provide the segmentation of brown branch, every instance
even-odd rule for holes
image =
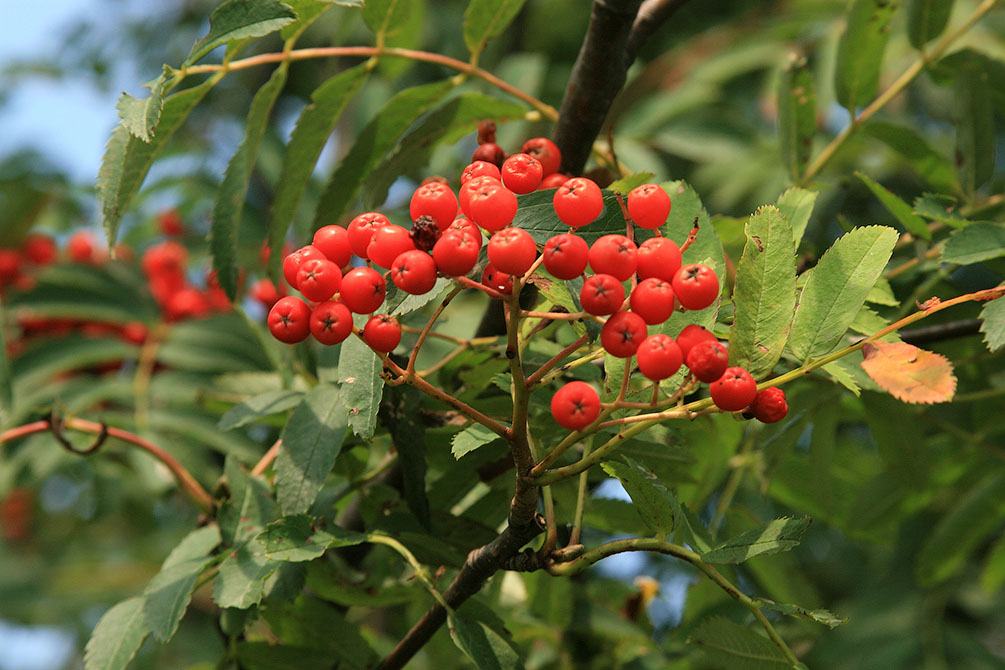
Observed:
[[[626,47],[626,53],[630,64],[636,57],[643,44],[674,14],[685,4],[688,0],[643,0],[633,23]]]

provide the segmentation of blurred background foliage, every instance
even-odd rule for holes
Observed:
[[[757,428],[720,415],[669,428],[638,451],[692,509],[729,537],[767,518],[806,513],[815,519],[801,546],[789,553],[750,560],[734,573],[745,590],[785,603],[827,608],[850,621],[835,629],[787,618],[777,624],[798,655],[813,668],[1005,668],[1005,412],[1005,366],[973,330],[924,344],[954,361],[959,382],[954,403],[908,407],[877,391],[852,361],[842,370],[862,391],[853,394],[824,375],[788,385],[790,418],[775,426]],[[276,362],[299,369],[332,364],[326,352],[279,353],[254,327],[264,312],[248,301],[249,321],[232,312],[166,326],[135,261],[126,254],[97,268],[59,264],[38,272],[33,289],[5,288],[9,340],[18,337],[18,308],[55,318],[91,319],[119,325],[138,319],[164,340],[150,362],[135,346],[105,333],[41,334],[10,354],[14,399],[4,429],[44,416],[49,408],[131,428],[170,449],[208,488],[219,478],[225,455],[253,464],[280,432],[281,415],[230,431],[217,430],[218,417],[247,396],[277,387]],[[814,157],[848,124],[848,112],[835,102],[834,72],[847,3],[843,0],[687,3],[645,44],[609,117],[613,151],[630,169],[689,182],[701,196],[732,260],[740,258],[745,217],[792,185],[778,140],[778,82],[792,52],[804,56],[816,90]],[[67,452],[45,433],[3,446],[0,452],[0,495],[5,497],[0,562],[0,618],[10,624],[57,626],[75,642],[64,667],[78,667],[83,642],[106,607],[140,591],[198,516],[151,459],[113,444],[86,461]],[[684,642],[710,614],[742,621],[743,612],[713,585],[671,559],[638,555],[565,581],[538,574],[498,576],[470,607],[491,608],[528,653],[528,668],[721,668]],[[860,171],[911,204],[927,193],[940,193],[973,220],[1002,222],[1004,110],[1000,79],[986,81],[993,121],[984,149],[1000,159],[987,182],[970,192],[956,178],[953,72],[926,71],[874,118],[912,130],[942,157],[933,164],[910,159],[909,147],[881,140],[882,128],[857,132],[806,187],[820,192],[799,253],[805,268],[838,236],[857,225],[900,223],[854,173]],[[171,141],[124,221],[120,239],[137,253],[164,239],[160,214],[173,209],[181,215],[193,282],[205,282],[209,217],[226,162],[236,150],[252,95],[272,73],[266,66],[230,74],[213,90]],[[164,63],[178,65],[207,28],[213,0],[153,4],[98,0],[89,19],[64,24],[45,60],[1,63],[0,108],[16,88],[39,78],[114,89],[124,67],[140,82],[155,78]],[[64,247],[71,232],[100,223],[92,184],[36,151],[25,137],[19,149],[0,157],[0,244],[13,249],[29,231],[50,234]],[[576,0],[529,0],[515,22],[481,54],[480,65],[557,108],[589,19],[584,2]],[[401,571],[390,553],[377,548],[346,579],[313,568],[306,581],[327,604],[338,603],[374,648],[384,651],[425,608],[420,588],[396,583]],[[288,137],[311,92],[348,62],[323,59],[294,63],[262,145],[241,223],[239,251],[249,281],[263,272],[258,257]],[[1001,283],[1005,264],[1000,256],[972,264],[945,263],[931,253],[950,232],[944,225],[933,238],[900,246],[890,267],[889,298],[874,301],[875,316],[885,323],[932,295],[949,297]],[[504,517],[512,480],[478,476],[504,453],[487,447],[456,462],[449,452],[455,426],[425,432],[434,504],[492,528]],[[290,233],[293,244],[305,243],[326,177],[368,121],[396,91],[445,76],[436,65],[388,60],[348,108],[321,159]],[[213,668],[227,640],[217,633],[215,608],[204,588],[169,646],[145,645],[133,668]],[[465,58],[460,0],[413,0],[413,22],[400,44]],[[385,210],[400,211],[416,181],[429,174],[457,175],[476,144],[472,133],[432,151],[427,164],[411,164],[392,188]],[[596,471],[586,542],[640,530],[637,517]],[[367,44],[373,39],[356,10],[338,7],[307,30],[297,47]],[[1001,72],[1005,48],[1005,14],[994,10],[953,46],[986,54],[989,72]],[[903,10],[894,16],[882,67],[881,91],[916,59]],[[368,449],[351,440],[336,466],[336,475],[352,481],[391,449],[383,434]],[[465,668],[446,634],[437,635],[413,666],[417,668]],[[476,380],[477,358],[461,357],[440,376],[457,375],[466,393],[491,397],[490,376]],[[377,483],[361,498],[365,518],[403,510],[395,488]],[[550,133],[549,125],[519,120],[500,125],[499,144],[513,152],[525,138]],[[484,303],[462,300],[446,322],[447,331],[470,336]],[[967,305],[929,319],[924,325],[974,320],[981,306]],[[950,25],[958,25],[979,3],[956,0]],[[275,35],[253,43],[246,55],[282,48]],[[555,490],[559,506],[574,506],[572,487]],[[656,579],[657,593],[631,580],[639,573]],[[339,617],[318,629],[337,636]],[[244,667],[274,668],[262,656]],[[382,593],[390,607],[368,608]]]

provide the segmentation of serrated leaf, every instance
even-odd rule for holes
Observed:
[[[413,312],[438,299],[443,292],[453,281],[447,278],[439,277],[432,288],[427,293],[416,295],[405,292],[392,283],[388,283],[382,311],[393,316],[399,316]]]
[[[269,275],[278,277],[282,249],[286,234],[323,148],[349,101],[361,87],[369,72],[365,65],[359,65],[330,78],[312,93],[311,102],[300,114],[285,153],[272,206],[272,215],[269,226],[269,243],[272,250],[269,263]]]
[[[315,500],[341,448],[347,429],[347,413],[339,388],[329,384],[319,384],[307,394],[291,415],[281,435],[282,443],[276,462],[277,497],[283,514],[294,514],[307,511]]]
[[[809,160],[812,146],[812,139],[816,129],[816,111],[814,82],[806,58],[794,55],[783,69],[779,79],[778,98],[778,128],[780,148],[782,160],[792,180],[799,180],[805,167]]]
[[[923,219],[914,213],[910,205],[863,173],[856,170],[855,174],[880,201],[889,212],[903,225],[906,230],[916,236],[931,241],[932,235]]]
[[[954,232],[946,242],[941,258],[943,262],[967,265],[1005,256],[1005,224],[989,222],[978,222]]]
[[[847,19],[846,27],[838,45],[837,62],[835,73],[835,92],[838,102],[847,109],[853,110],[870,102],[877,93],[884,52],[888,40],[891,20],[897,8],[897,2],[890,0],[853,0]]]
[[[146,176],[152,163],[174,133],[181,125],[193,109],[219,79],[215,77],[197,86],[174,94],[165,99],[158,123],[149,142],[145,142],[132,135],[124,122],[117,126],[107,144],[98,175],[97,192],[102,208],[103,224],[110,247],[114,247],[120,222]]]
[[[296,39],[325,12],[337,5],[356,7],[363,7],[363,0],[282,0],[293,9],[297,17],[296,21],[283,27],[279,36],[285,41]]]
[[[552,236],[569,231],[569,226],[563,223],[555,213],[553,203],[555,189],[546,189],[518,196],[519,207],[511,225],[522,228],[532,235],[536,243],[543,244]],[[602,235],[617,233],[624,234],[626,227],[625,220],[614,193],[604,190],[603,195],[604,209],[595,221],[577,230],[577,234],[591,244]],[[635,228],[636,242],[652,237],[653,233],[645,229]]]
[[[960,186],[952,163],[933,148],[923,136],[913,128],[885,121],[872,119],[861,127],[862,132],[883,142],[905,159],[907,165],[925,179],[931,187],[943,192],[959,192]]]
[[[359,133],[350,149],[335,168],[321,197],[315,214],[314,227],[318,228],[338,221],[355,196],[361,184],[378,162],[414,123],[454,87],[455,83],[451,78],[408,88],[393,95]]]
[[[784,215],[790,226],[794,247],[798,249],[809,221],[818,193],[797,187],[792,187],[780,195],[775,204],[779,211]]]
[[[517,15],[526,0],[472,0],[468,5],[464,15],[463,35],[466,45],[473,56],[480,53],[488,40],[501,34]]]
[[[95,627],[86,646],[84,662],[84,670],[125,670],[150,631],[143,613],[144,599],[141,597],[133,597],[117,604],[106,612]]]
[[[741,563],[756,556],[776,553],[789,550],[798,545],[803,534],[811,522],[810,517],[783,517],[747,530],[701,554],[702,559],[706,562],[719,564],[723,563],[732,564]]]
[[[327,525],[323,528],[318,527],[319,520],[309,514],[298,514],[284,517],[267,525],[257,539],[263,545],[266,556],[274,560],[297,562],[312,560],[319,557],[329,548],[352,546],[367,542],[367,535],[346,530],[337,526]]]
[[[606,189],[612,192],[626,195],[632,190],[637,187],[645,184],[652,183],[655,176],[652,172],[638,172],[617,180],[608,185]]]
[[[1005,517],[1005,472],[999,469],[991,472],[962,492],[951,509],[938,521],[918,553],[916,568],[918,579],[924,587],[931,587],[947,579],[961,570],[967,560],[984,541],[999,528]]]
[[[808,609],[795,605],[778,603],[770,600],[761,598],[757,600],[759,606],[791,616],[811,620],[827,626],[832,629],[847,622],[848,618],[842,618],[837,616],[833,613],[826,609]]]
[[[348,422],[354,433],[364,440],[372,439],[376,425],[376,417],[383,391],[384,382],[382,376],[383,364],[374,352],[359,338],[352,336],[341,345],[338,367],[340,385],[344,405],[348,412]],[[356,318],[357,326],[362,327],[369,316],[361,315]]]
[[[730,365],[745,367],[757,380],[769,374],[781,355],[792,322],[796,298],[796,267],[790,225],[775,207],[764,206],[751,216],[745,228],[746,242],[738,265],[733,295],[734,309],[734,321],[729,337]]]
[[[451,440],[451,453],[454,455],[455,459],[459,459],[474,450],[501,439],[497,433],[478,423],[473,423],[462,431],[453,436]]]
[[[699,646],[717,663],[731,670],[792,670],[793,666],[788,661],[784,653],[767,638],[745,627],[721,617],[712,617],[705,621],[691,633],[688,641]]]
[[[277,0],[228,0],[213,11],[210,17],[210,29],[207,35],[194,45],[183,66],[191,65],[217,47],[238,40],[259,37],[269,34],[296,20],[296,15],[288,5]]]
[[[820,368],[831,377],[835,381],[843,386],[850,391],[858,398],[861,394],[861,389],[854,377],[841,363],[840,359],[839,361],[833,361]]]
[[[637,512],[649,529],[659,538],[664,538],[670,534],[675,526],[674,497],[650,470],[626,458],[627,463],[608,461],[601,464],[601,468],[609,475],[617,478],[631,497]]]
[[[451,638],[457,646],[467,657],[473,661],[479,670],[519,670],[524,667],[519,655],[515,649],[491,627],[466,615],[453,611],[448,614],[448,625]]]
[[[903,402],[925,404],[947,402],[952,399],[956,388],[956,379],[950,361],[943,356],[903,342],[889,342],[877,341],[864,344],[862,367],[881,388]]]
[[[984,334],[984,341],[990,352],[995,352],[1005,344],[1005,300],[999,298],[989,303],[982,308],[980,315],[982,322],[979,330]]]
[[[866,301],[870,303],[886,306],[899,306],[899,302],[894,295],[889,281],[884,277],[880,277],[867,296]]]
[[[147,586],[144,593],[144,611],[147,623],[155,638],[161,642],[167,642],[175,633],[189,603],[196,580],[210,560],[209,554],[221,541],[220,528],[214,524],[195,530],[188,534],[166,559],[158,573]]]
[[[362,14],[365,22],[376,35],[378,47],[384,45],[390,38],[394,38],[409,21],[413,9],[411,0],[367,0],[364,5]]]
[[[915,213],[928,219],[942,222],[954,228],[963,228],[971,223],[956,214],[959,204],[955,198],[939,194],[926,193],[914,199],[913,209]]]
[[[382,411],[383,425],[387,428],[398,455],[398,459],[402,472],[403,494],[409,509],[415,517],[427,530],[431,528],[430,507],[426,489],[427,458],[426,431],[420,412],[421,403],[424,397],[421,391],[409,385],[389,386],[384,394]]]
[[[278,390],[259,394],[231,408],[220,419],[218,425],[219,429],[224,431],[243,426],[256,420],[270,415],[280,413],[299,405],[303,397],[303,392],[290,390]]]
[[[224,543],[236,545],[248,542],[260,533],[265,522],[273,517],[275,505],[267,486],[261,479],[246,476],[236,463],[236,459],[228,457],[224,467],[232,497],[222,503],[218,519]]]
[[[403,174],[426,166],[434,149],[443,142],[449,142],[475,129],[478,122],[488,117],[500,122],[524,117],[526,107],[516,103],[495,98],[479,93],[468,93],[453,97],[418,121],[392,151],[384,154],[379,163],[372,168],[361,185],[361,196],[364,209],[375,209],[385,202],[390,186]]]
[[[213,266],[218,282],[231,300],[235,300],[238,284],[237,246],[238,231],[247,191],[257,157],[260,144],[267,128],[272,110],[285,84],[289,65],[285,62],[272,73],[269,80],[256,93],[252,101],[246,121],[244,137],[238,149],[229,162],[222,182],[218,190],[212,213],[209,240]]]
[[[817,265],[807,273],[808,278],[798,300],[788,346],[797,358],[803,360],[829,352],[840,340],[856,315],[888,262],[898,236],[894,229],[881,226],[869,226],[854,229],[837,240],[824,254]]]
[[[266,582],[282,564],[265,556],[263,547],[257,540],[253,539],[233,550],[220,565],[214,588],[213,599],[216,604],[224,608],[232,607],[246,609],[260,602],[265,594]]]
[[[929,42],[939,36],[947,26],[954,4],[954,0],[908,0],[907,13],[908,33],[909,41],[913,47],[920,50]]]
[[[965,193],[972,196],[976,190],[990,180],[994,172],[995,158],[995,130],[989,88],[994,86],[987,73],[967,68],[960,72],[955,81],[953,98],[955,105],[953,116],[956,129],[956,163],[961,185]]]
[[[138,99],[126,93],[121,96],[116,104],[120,119],[132,135],[148,143],[152,138],[152,134],[159,121],[163,105],[163,95],[167,77],[165,72],[146,85],[150,90],[150,95],[142,99]]]

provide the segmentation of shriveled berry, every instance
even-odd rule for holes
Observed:
[[[409,233],[415,248],[422,251],[430,251],[438,240],[441,234],[441,230],[434,219],[428,216],[424,215],[414,221]]]
[[[755,418],[764,423],[773,423],[779,421],[787,415],[788,407],[785,392],[779,387],[770,387],[758,392],[755,398],[746,411],[752,413]]]

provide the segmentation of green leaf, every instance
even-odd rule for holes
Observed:
[[[516,16],[526,0],[472,0],[465,11],[463,33],[465,43],[473,56],[479,54],[484,48],[487,40],[500,35]]]
[[[451,284],[452,280],[441,276],[435,282],[433,288],[424,294],[414,295],[401,290],[389,281],[386,291],[385,301],[382,307],[383,312],[395,316],[399,316],[413,312],[438,299],[446,287]]]
[[[512,646],[491,627],[480,621],[455,611],[448,614],[448,626],[451,637],[458,648],[472,661],[479,670],[518,670],[524,667],[519,654]]]
[[[410,21],[413,8],[411,0],[367,0],[364,4],[362,15],[366,24],[376,34],[378,46],[384,45],[388,40],[393,40]]]
[[[817,265],[807,273],[808,278],[798,300],[788,346],[795,356],[801,360],[827,353],[838,343],[853,320],[888,262],[898,236],[894,229],[881,226],[868,226],[854,229],[837,240],[824,254]]]
[[[522,228],[531,234],[537,244],[543,244],[552,236],[569,231],[569,226],[563,223],[555,213],[553,203],[555,189],[546,189],[518,196],[519,207],[511,225]],[[595,221],[577,230],[577,235],[582,237],[590,244],[603,235],[614,233],[624,234],[626,227],[625,220],[614,193],[604,190],[603,195],[604,210]],[[640,242],[653,236],[653,232],[635,227],[636,241]],[[670,217],[674,215],[672,209]]]
[[[283,27],[281,31],[281,37],[284,41],[296,39],[326,11],[337,5],[353,7],[363,7],[363,0],[282,0],[293,9],[297,17],[296,21]]]
[[[232,551],[221,563],[214,588],[213,599],[216,604],[224,608],[232,607],[246,609],[260,602],[263,598],[267,581],[282,564],[272,560],[264,555],[264,547],[254,539]]]
[[[312,93],[310,104],[305,107],[297,121],[285,154],[272,207],[272,216],[269,226],[269,240],[272,251],[269,263],[269,274],[276,278],[281,261],[281,252],[287,231],[295,215],[302,196],[323,148],[349,101],[361,87],[369,71],[365,65],[359,65],[330,78]]]
[[[0,426],[5,427],[7,419],[14,406],[13,393],[13,383],[7,345],[6,326],[7,322],[6,311],[2,300],[0,302]]]
[[[906,230],[916,236],[930,241],[932,236],[924,220],[914,213],[910,205],[863,173],[856,170],[855,174],[880,201],[889,212],[903,225]]]
[[[759,606],[791,616],[814,621],[827,626],[832,629],[847,622],[848,618],[842,618],[825,609],[808,609],[795,605],[778,603],[770,600],[761,598],[756,601]]]
[[[167,77],[166,73],[162,73],[160,76],[144,85],[150,89],[150,95],[143,99],[138,99],[126,93],[121,96],[116,105],[123,124],[132,135],[146,142],[151,142],[152,134],[159,121],[163,105],[163,95]]]
[[[337,526],[327,526],[323,529],[318,528],[319,520],[309,514],[299,514],[285,517],[267,525],[257,539],[264,546],[266,556],[273,560],[297,562],[312,560],[319,557],[329,548],[353,546],[367,541],[367,535],[344,530]]]
[[[608,461],[601,464],[602,469],[609,475],[618,478],[631,498],[639,515],[648,528],[659,538],[664,538],[674,529],[675,521],[673,496],[652,472],[627,458],[627,463]]]
[[[286,644],[275,644],[263,641],[241,641],[236,644],[236,660],[240,667],[246,670],[302,670],[306,668],[319,668],[332,667],[336,664],[331,651],[310,647],[304,647]]]
[[[429,502],[426,490],[427,456],[426,439],[426,431],[420,412],[421,403],[424,397],[422,392],[410,385],[400,385],[387,388],[384,394],[382,412],[383,425],[387,428],[398,455],[398,459],[402,472],[402,480],[404,497],[410,511],[428,531],[431,527]]]
[[[361,632],[362,628],[356,619],[347,620],[339,609],[319,599],[304,594],[291,601],[283,602],[270,602],[269,607],[263,610],[262,614],[271,631],[286,645],[323,649],[336,657],[321,664],[304,663],[289,670],[336,668],[340,670],[365,670],[376,667],[377,655]]]
[[[238,281],[237,248],[238,231],[246,195],[262,139],[266,131],[272,110],[285,84],[289,64],[285,62],[272,73],[269,80],[255,93],[246,121],[244,138],[228,165],[214,203],[209,238],[213,266],[219,283],[232,301],[236,298]]]
[[[874,119],[869,121],[860,128],[862,132],[883,142],[906,160],[907,165],[925,179],[931,187],[940,191],[955,193],[960,191],[959,181],[952,163],[934,149],[922,135],[911,127]]]
[[[805,167],[809,160],[812,146],[812,139],[816,129],[816,111],[814,83],[806,58],[793,54],[790,60],[783,69],[779,80],[778,99],[778,131],[782,160],[792,180],[799,180]]]
[[[1001,535],[993,544],[987,554],[987,558],[980,578],[981,586],[985,593],[992,594],[998,591],[1005,583],[1005,535]]]
[[[462,431],[453,436],[451,440],[451,452],[457,460],[474,450],[501,439],[499,435],[483,425],[477,423],[473,423]]]
[[[972,197],[976,190],[990,180],[994,172],[995,158],[995,130],[989,88],[994,86],[987,73],[968,68],[961,71],[955,80],[954,93],[954,121],[956,128],[956,163],[960,181],[965,193]]]
[[[297,17],[289,6],[277,0],[228,0],[213,11],[210,17],[210,29],[208,34],[194,45],[183,66],[192,65],[218,46],[239,40],[264,36],[273,32],[294,21]]]
[[[281,435],[282,443],[276,462],[277,496],[283,514],[293,514],[307,511],[315,500],[341,448],[347,429],[347,414],[339,388],[329,384],[319,384],[306,395],[302,402],[292,413]]]
[[[361,195],[363,206],[368,209],[374,209],[384,203],[392,183],[404,173],[413,172],[426,166],[434,149],[443,142],[448,142],[474,130],[478,122],[486,118],[491,118],[499,122],[523,117],[527,109],[522,105],[477,93],[468,93],[453,97],[421,119],[391,152],[385,153],[365,178],[361,186]]]
[[[324,225],[337,222],[351,202],[361,184],[381,158],[385,156],[405,132],[449,91],[454,87],[455,83],[451,78],[405,89],[391,97],[356,137],[352,147],[335,168],[321,197],[315,215],[314,227],[319,228]]]
[[[909,41],[914,48],[921,50],[926,44],[940,35],[947,26],[954,4],[954,0],[908,0],[907,12],[908,32]]]
[[[968,226],[953,233],[946,242],[941,258],[943,262],[967,265],[1005,256],[1005,223],[980,222]]]
[[[376,417],[383,390],[382,363],[375,353],[358,337],[349,337],[341,346],[338,368],[343,403],[348,412],[349,425],[355,434],[365,440],[372,438],[376,425]],[[356,325],[361,328],[368,318],[367,314],[356,317]]]
[[[776,553],[789,550],[798,545],[803,534],[811,522],[810,517],[783,517],[747,530],[701,554],[702,559],[709,563],[741,563],[756,556]]]
[[[1005,80],[1005,63],[999,58],[992,57],[981,51],[970,48],[963,48],[943,58],[928,69],[933,79],[941,85],[952,85],[964,70],[969,70],[980,73],[992,82]],[[988,92],[994,105],[1001,113],[1005,113],[1005,89],[1000,86],[991,86]]]
[[[278,390],[264,393],[254,396],[228,410],[220,419],[218,425],[219,429],[225,431],[240,427],[267,416],[280,413],[299,405],[303,397],[303,392],[290,390]]]
[[[788,661],[782,651],[767,638],[747,628],[721,617],[713,617],[706,620],[691,633],[688,641],[699,646],[718,664],[731,670],[792,670],[793,666]]]
[[[886,306],[899,306],[899,302],[896,298],[893,293],[892,287],[889,282],[885,277],[881,277],[867,296],[866,301],[870,303]]]
[[[159,121],[148,143],[132,135],[124,122],[117,126],[107,144],[98,175],[97,192],[102,208],[103,224],[110,247],[114,247],[120,222],[146,176],[151,165],[173,134],[219,78],[214,76],[202,84],[169,96],[164,102]]]
[[[259,534],[266,521],[272,518],[275,505],[267,486],[260,478],[248,477],[236,466],[235,459],[228,457],[224,467],[228,484],[233,496],[221,504],[221,510],[218,518],[224,543],[234,545],[246,543]]]
[[[839,42],[835,75],[835,91],[838,102],[847,109],[853,110],[870,102],[877,93],[883,57],[890,31],[890,23],[897,8],[897,2],[889,0],[853,0],[847,19],[847,24]]]
[[[790,225],[774,206],[762,206],[748,221],[745,230],[747,240],[738,265],[733,295],[734,309],[734,321],[729,338],[730,365],[745,367],[757,380],[769,374],[781,355],[792,322],[796,297],[796,270]]]
[[[923,586],[931,587],[949,578],[961,570],[967,560],[982,543],[1000,527],[1005,517],[1005,471],[996,470],[987,473],[980,481],[962,491],[952,507],[935,525],[918,554],[916,567],[917,577]]]
[[[144,594],[145,599],[144,610],[147,623],[155,638],[162,643],[168,641],[174,634],[188,606],[196,580],[210,561],[209,554],[221,541],[220,528],[214,524],[197,529],[188,534],[166,559],[159,572],[146,587]]]
[[[36,276],[36,285],[29,290],[12,294],[6,297],[8,307],[12,313],[28,313],[34,316],[100,321],[106,323],[122,324],[137,320],[149,323],[158,318],[157,308],[142,291],[142,285],[139,274],[119,264],[107,264],[106,268],[71,264],[51,265]]]
[[[813,210],[816,199],[819,194],[815,191],[811,191],[793,186],[780,195],[775,204],[778,209],[786,219],[790,225],[794,248],[798,249]]]
[[[84,662],[84,670],[125,670],[150,631],[147,625],[143,610],[144,602],[143,597],[133,597],[117,604],[104,614],[94,629],[86,646]]]
[[[982,322],[980,330],[984,335],[984,341],[990,351],[995,352],[1005,344],[1005,299],[1000,298],[990,302],[982,308],[980,315]]]

